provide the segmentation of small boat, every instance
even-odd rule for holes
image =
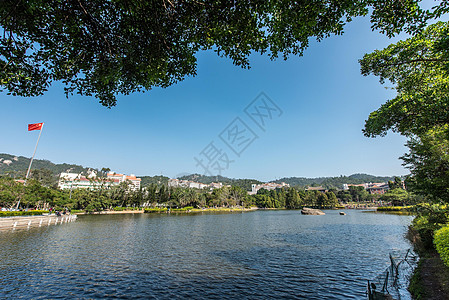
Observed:
[[[338,213],[341,215],[346,215],[346,213],[342,211]]]

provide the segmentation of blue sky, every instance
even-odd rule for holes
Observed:
[[[349,175],[355,173],[367,173],[375,175],[398,175],[407,174],[398,157],[406,152],[405,138],[390,132],[387,137],[372,139],[364,137],[361,131],[368,115],[396,94],[381,85],[375,76],[361,77],[358,61],[364,54],[385,47],[399,38],[391,39],[371,30],[368,18],[358,18],[347,26],[344,35],[325,39],[319,43],[313,41],[302,57],[292,57],[288,60],[270,61],[269,57],[256,54],[251,56],[251,70],[235,67],[229,59],[218,57],[213,51],[198,53],[198,75],[166,89],[157,88],[147,92],[119,97],[117,106],[111,109],[104,108],[92,97],[72,96],[66,100],[61,84],[54,84],[44,96],[28,99],[1,95],[0,122],[1,129],[0,152],[31,157],[39,131],[27,132],[27,123],[46,122],[35,158],[50,160],[56,163],[74,163],[97,168],[108,167],[115,171],[140,175],[163,175],[171,177],[185,173],[203,173],[204,169],[197,166],[194,157],[200,158],[202,152],[211,142],[232,161],[221,175],[237,178],[254,178],[265,181],[290,176],[311,177]],[[235,155],[218,136],[237,116],[259,137],[239,155]],[[282,116],[267,119],[265,131],[262,131],[243,111],[263,91],[282,111]]]

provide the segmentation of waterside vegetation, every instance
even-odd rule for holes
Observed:
[[[243,188],[236,186],[226,186],[212,191],[177,187],[176,188],[153,184],[148,187],[135,191],[131,190],[126,182],[114,187],[106,187],[95,190],[84,189],[62,190],[52,187],[45,186],[36,180],[29,180],[26,185],[4,175],[0,180],[0,207],[11,209],[16,207],[20,201],[20,208],[47,209],[51,207],[59,209],[81,210],[91,212],[109,210],[123,210],[130,208],[136,209],[149,208],[160,208],[183,209],[190,207],[194,208],[219,207],[232,208],[238,206],[243,207],[276,208],[298,209],[307,206],[322,208],[333,208],[339,205],[339,201],[335,193],[330,191],[324,193],[316,191],[309,191],[293,188],[286,188],[268,191],[261,188],[256,195],[249,195]]]

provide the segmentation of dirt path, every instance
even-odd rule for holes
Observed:
[[[433,300],[449,300],[449,268],[445,266],[439,257],[436,254],[431,257],[422,259],[420,272],[421,278],[421,283],[425,296],[420,299]]]

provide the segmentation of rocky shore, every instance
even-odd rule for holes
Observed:
[[[322,211],[318,209],[314,209],[305,207],[301,210],[301,214],[308,215],[324,215],[326,214]]]

